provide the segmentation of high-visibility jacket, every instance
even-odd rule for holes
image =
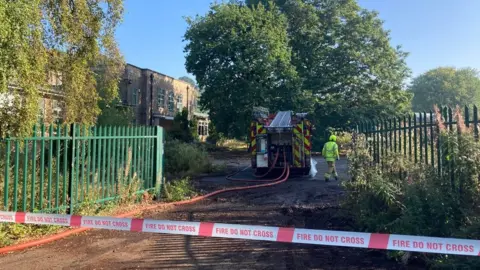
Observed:
[[[326,143],[325,144],[322,151],[322,155],[326,160],[327,161],[334,161],[339,157],[338,144],[337,146],[336,142],[330,141]]]

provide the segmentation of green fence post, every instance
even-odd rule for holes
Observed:
[[[112,174],[113,192],[115,195],[119,195],[118,175],[117,171],[118,169],[118,147],[117,143],[118,139],[118,127],[114,126],[112,132],[112,137],[113,135],[112,141],[113,147],[112,152],[113,156],[112,167]]]
[[[107,128],[107,135],[106,144],[105,142],[107,154],[105,162],[106,162],[106,168],[105,166],[106,172],[106,181],[107,197],[111,197],[115,196],[112,193],[112,189],[111,168],[112,147],[112,127],[110,126],[108,127]]]
[[[22,208],[23,212],[27,212],[27,196],[28,168],[28,159],[29,161],[28,147],[29,141],[25,139],[24,142],[24,158],[23,160],[24,164],[23,169],[23,173],[22,200]]]
[[[15,150],[14,177],[14,198],[13,207],[13,211],[16,212],[18,208],[18,190],[19,172],[19,168],[20,164],[19,160],[20,146],[19,139],[15,140]]]
[[[80,129],[82,140],[80,141],[81,145],[81,159],[79,160],[79,164],[81,160],[80,173],[80,177],[79,179],[80,183],[80,187],[81,187],[79,196],[82,203],[84,199],[88,195],[86,191],[88,188],[88,180],[87,181],[84,179],[88,179],[88,175],[86,177],[86,158],[90,153],[89,151],[87,154],[86,149],[87,137],[88,135],[87,128],[88,127],[84,126]]]
[[[4,187],[4,207],[5,211],[8,211],[9,210],[8,206],[9,200],[8,196],[9,192],[9,185],[10,165],[10,159],[11,147],[11,143],[10,139],[7,138],[6,145],[6,158],[4,176],[5,174]]]
[[[52,190],[53,162],[53,141],[54,139],[53,132],[54,134],[53,125],[50,125],[48,130],[49,134],[49,138],[48,161],[49,166],[48,170],[47,195],[48,204],[48,208],[51,209],[53,205],[52,202]]]
[[[60,161],[61,153],[61,138],[62,134],[61,125],[59,124],[57,125],[56,144],[57,147],[56,152],[56,175],[55,179],[56,179],[55,200],[55,206],[57,214],[59,212],[60,200],[60,188],[59,190],[60,182],[60,169],[61,165]],[[63,189],[65,188],[64,186]]]
[[[64,207],[67,207],[68,202],[67,198],[70,194],[67,194],[68,190],[68,177],[69,179],[68,173],[69,163],[68,165],[69,158],[68,151],[70,138],[69,137],[69,128],[68,124],[63,126],[64,131],[64,135],[65,137],[63,140],[64,149],[63,150],[63,198],[62,203]]]
[[[43,208],[44,193],[44,189],[45,169],[45,132],[46,132],[44,124],[41,124],[41,134],[42,140],[41,138],[40,155],[40,163],[39,184],[40,188],[39,195],[39,209]]]
[[[32,152],[32,173],[31,178],[32,176],[31,189],[31,200],[30,211],[33,212],[35,208],[35,196],[36,168],[36,153],[37,144],[36,140],[37,134],[37,125],[34,125],[33,129],[33,133]]]
[[[157,200],[160,199],[160,194],[163,183],[163,173],[164,175],[163,168],[164,145],[163,139],[164,137],[163,128],[159,126],[157,126],[155,131],[156,137],[154,150],[155,152],[155,164],[154,162],[155,170],[155,192]]]
[[[103,132],[101,135],[103,139],[100,141],[103,141],[102,150],[101,163],[102,165],[100,169],[100,172],[102,176],[101,178],[102,192],[102,196],[101,200],[107,198],[108,194],[108,190],[106,170],[107,164],[106,159],[107,145],[108,141],[107,137],[108,131],[108,127],[103,127]]]
[[[70,135],[71,139],[70,143],[71,145],[69,148],[71,149],[70,158],[71,158],[70,162],[70,173],[68,190],[69,202],[69,207],[67,213],[69,214],[73,214],[74,210],[74,188],[76,188],[76,184],[75,177],[76,173],[75,168],[76,148],[76,126],[75,124],[71,124],[70,131]]]

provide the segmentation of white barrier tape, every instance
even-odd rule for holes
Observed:
[[[401,235],[319,230],[249,225],[242,225],[215,223],[157,220],[88,216],[12,212],[0,212],[0,223],[18,223],[65,226],[143,232],[201,236],[270,241],[322,245],[407,251],[474,256],[480,256],[480,240],[474,240]]]

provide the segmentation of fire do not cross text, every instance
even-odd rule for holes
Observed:
[[[470,253],[474,252],[475,248],[473,245],[461,244],[446,243],[429,241],[401,240],[393,240],[391,246],[404,249],[423,249],[427,251],[440,251],[459,252],[463,252]]]
[[[224,228],[219,227],[215,228],[215,234],[220,235],[244,236],[251,236],[256,237],[269,238],[273,239],[274,238],[274,234],[271,230],[259,229],[251,229],[231,228]]]

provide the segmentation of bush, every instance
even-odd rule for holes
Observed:
[[[188,112],[187,108],[185,108],[174,117],[173,124],[171,131],[168,133],[167,138],[184,142],[190,143],[198,140],[197,131],[197,121],[195,118],[191,120],[188,119]]]
[[[173,140],[165,144],[165,169],[167,174],[171,176],[179,177],[192,176],[198,174],[211,172],[213,168],[206,151],[201,145],[195,144],[191,144]]]
[[[164,197],[165,197],[167,201],[179,201],[189,199],[197,195],[189,177],[173,181],[166,183],[165,190],[164,188],[165,193]]]
[[[439,173],[438,168],[431,165],[416,164],[401,155],[393,154],[382,157],[383,165],[374,164],[364,140],[360,139],[353,151],[349,156],[349,171],[354,181],[345,183],[347,194],[344,201],[346,207],[351,209],[361,230],[378,232],[443,237],[454,237],[472,239],[477,239],[480,228],[480,181],[480,143],[475,140],[471,132],[459,125],[458,129],[448,132],[444,130],[439,136],[442,142],[441,149],[443,155],[442,167],[447,168],[454,164],[453,171],[454,181],[451,180],[450,170],[446,169]],[[468,268],[480,265],[480,258],[473,258],[441,255],[424,255],[423,259],[433,267],[441,267]],[[407,252],[391,252],[395,256],[411,256]]]

